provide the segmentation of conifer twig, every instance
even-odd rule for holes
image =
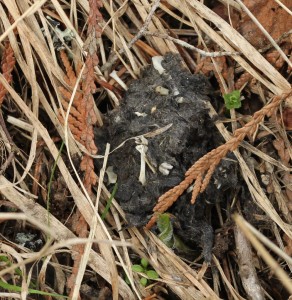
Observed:
[[[2,59],[1,63],[2,71],[4,77],[7,81],[10,84],[12,80],[12,74],[11,74],[15,65],[15,61],[14,52],[9,41],[8,41],[6,42],[5,43],[5,47],[3,52]],[[3,102],[7,91],[1,82],[0,83],[0,108]]]
[[[96,154],[98,150],[94,141],[94,127],[98,120],[94,107],[94,100],[93,95],[96,91],[94,68],[98,65],[99,61],[97,51],[98,40],[101,36],[102,31],[100,25],[99,25],[103,19],[99,9],[102,5],[101,1],[97,0],[89,0],[89,10],[87,34],[87,39],[84,45],[84,49],[87,53],[85,63],[85,67],[82,79],[81,86],[82,94],[79,93],[78,101],[75,101],[74,107],[70,113],[69,123],[75,120],[75,124],[74,133],[78,135],[78,139],[90,154]],[[68,281],[68,285],[71,290],[69,296],[75,299],[79,292],[79,285],[75,286],[77,275],[79,280],[84,275],[84,261],[82,262],[84,251],[84,245],[74,248],[78,254],[74,259],[74,265],[72,273]],[[97,176],[94,171],[94,166],[93,159],[89,154],[84,154],[79,168],[84,172],[83,183],[84,187],[90,196],[92,193],[92,188],[97,182]],[[82,214],[77,211],[76,214],[77,219],[76,230],[78,236],[83,237],[87,236],[87,224]],[[76,82],[76,76],[70,64],[64,57],[63,59],[64,65],[66,69],[69,82],[74,86]],[[65,92],[63,95],[67,98]],[[78,97],[78,92],[76,94]]]
[[[2,70],[3,75],[9,84],[12,82],[12,74],[11,74],[15,65],[15,59],[14,52],[9,41],[5,41],[5,47],[3,52],[1,64]],[[14,157],[14,152],[13,148],[11,152],[10,152],[8,157],[5,162],[1,167],[0,171],[0,175],[5,172],[5,171]],[[0,125],[5,133],[8,140],[13,146],[13,142],[8,130],[7,129],[2,115],[1,113],[0,120]],[[7,91],[6,89],[0,81],[0,109],[5,98]]]
[[[227,154],[229,152],[236,150],[247,134],[253,134],[258,126],[263,120],[265,116],[271,116],[276,110],[281,102],[288,97],[292,95],[292,90],[279,96],[275,96],[270,103],[254,114],[252,120],[243,127],[235,131],[232,138],[224,144],[216,148],[209,152],[192,165],[185,174],[185,179],[179,184],[162,195],[158,200],[158,202],[153,209],[154,215],[145,227],[150,228],[154,225],[157,218],[157,213],[164,213],[185,191],[193,182],[195,182],[192,194],[191,203],[194,204],[198,194],[203,192],[206,188],[210,180],[213,173],[220,162]]]
[[[102,31],[100,25],[99,25],[103,19],[99,9],[102,5],[101,1],[95,0],[89,0],[89,7],[90,7],[88,19],[87,39],[84,46],[85,50],[87,51],[87,55],[85,63],[85,69],[83,77],[82,85],[83,97],[79,107],[83,113],[83,119],[87,122],[81,137],[81,142],[91,154],[97,154],[97,148],[94,141],[94,134],[93,127],[97,122],[97,116],[94,109],[94,100],[92,94],[96,91],[94,67],[98,65],[99,61],[97,54],[97,50],[98,40],[101,36]],[[83,182],[87,191],[91,193],[91,187],[96,184],[97,178],[94,171],[93,159],[86,155],[84,155],[80,166],[82,171],[84,171],[84,178]]]
[[[80,102],[82,101],[82,94],[80,91],[80,84],[75,94],[73,105],[70,109],[70,113],[68,121],[69,128],[73,135],[76,140],[81,143],[81,139],[82,133],[84,126],[84,121],[83,116],[80,110],[80,106],[81,106]],[[66,75],[64,79],[68,86],[73,89],[76,83],[77,79],[76,75],[72,67],[65,50],[60,50],[60,57],[66,70]],[[61,102],[63,109],[67,112],[72,94],[72,92],[68,90],[64,87],[59,87],[59,90],[62,96]],[[61,123],[65,123],[64,122],[63,118],[60,113],[59,118]]]

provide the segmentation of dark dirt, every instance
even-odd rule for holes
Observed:
[[[169,53],[164,58],[162,65],[165,70],[161,75],[152,65],[145,69],[140,79],[132,82],[121,104],[120,108],[109,112],[105,119],[105,126],[96,130],[96,144],[99,148],[100,153],[104,152],[106,142],[111,143],[111,151],[127,139],[142,135],[166,126],[172,124],[170,128],[162,133],[150,138],[143,139],[131,139],[109,156],[108,166],[113,166],[114,171],[117,175],[118,188],[116,198],[126,213],[129,224],[136,226],[145,225],[152,214],[152,210],[159,196],[180,182],[184,177],[185,171],[199,158],[222,143],[220,135],[209,116],[205,104],[212,99],[212,88],[206,78],[201,75],[193,75],[183,68],[179,57]],[[237,165],[233,160],[225,159],[217,168],[206,191],[200,195],[194,205],[190,204],[191,193],[184,193],[170,211],[177,219],[176,233],[189,245],[202,245],[205,260],[210,261],[213,241],[213,230],[211,224],[207,219],[206,210],[212,204],[230,199],[237,182]],[[153,170],[146,164],[146,181],[143,186],[139,179],[141,160],[141,155],[136,148],[138,140],[143,143],[148,143],[146,156]],[[156,91],[160,86],[169,90],[168,95],[163,95]],[[165,172],[164,163],[168,163],[169,169]],[[97,160],[96,164],[100,167],[103,160]]]

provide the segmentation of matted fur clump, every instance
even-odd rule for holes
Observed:
[[[213,122],[210,118],[205,103],[209,101],[212,94],[212,89],[208,81],[204,76],[191,74],[183,68],[180,58],[172,54],[167,54],[161,63],[164,71],[161,75],[152,65],[145,69],[140,79],[132,82],[119,108],[108,113],[105,126],[96,130],[96,144],[103,147],[107,141],[113,150],[127,140],[122,146],[109,155],[108,166],[112,167],[117,176],[118,187],[116,198],[126,213],[129,223],[136,226],[145,225],[152,213],[153,208],[159,196],[182,181],[185,173],[192,163],[220,144],[221,140]],[[235,186],[237,180],[235,163],[228,160],[223,160],[216,170],[208,187],[204,193],[200,195],[194,205],[190,204],[191,193],[183,194],[171,211],[177,218],[176,227],[177,234],[188,242],[200,242],[198,235],[202,237],[205,259],[210,260],[210,256],[213,237],[212,228],[205,218],[206,203],[213,204],[228,197],[230,188]],[[141,167],[143,172],[143,164],[145,164],[145,176],[141,176]],[[102,161],[97,161],[98,165]]]

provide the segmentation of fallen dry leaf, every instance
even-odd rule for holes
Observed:
[[[244,0],[243,2],[245,5],[274,39],[278,39],[285,33],[289,31],[292,27],[292,17],[280,6],[273,0]],[[241,20],[239,23],[239,32],[255,47],[260,49],[270,43],[258,27],[250,18],[247,14],[243,12]],[[291,0],[282,0],[281,2],[291,10],[292,8],[292,4]]]

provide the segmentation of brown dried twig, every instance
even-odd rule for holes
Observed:
[[[130,49],[135,44],[139,45],[140,40],[139,39],[143,36],[149,25],[157,8],[159,7],[160,1],[161,0],[155,0],[146,18],[144,23],[137,33],[127,45],[127,49]],[[121,55],[125,52],[125,48],[122,48],[117,52],[119,55],[115,54],[111,57],[109,59],[101,68],[101,71],[105,72],[103,71],[110,69],[111,66],[116,62],[120,55]]]
[[[216,51],[214,52],[208,52],[200,49],[184,41],[170,36],[166,34],[162,34],[157,32],[150,32],[146,31],[143,34],[143,35],[147,36],[153,36],[164,39],[169,40],[183,47],[187,48],[196,52],[206,57],[212,57],[229,56],[240,55],[240,52]]]
[[[208,185],[212,175],[220,161],[227,155],[227,153],[236,150],[247,134],[253,134],[259,125],[263,120],[265,116],[271,116],[276,110],[281,102],[286,98],[292,95],[292,89],[288,92],[279,96],[275,96],[272,101],[254,114],[252,120],[243,127],[235,131],[232,138],[224,144],[214,149],[205,155],[189,168],[185,175],[185,179],[178,185],[168,191],[159,198],[157,203],[153,210],[154,214],[146,226],[147,228],[151,228],[154,224],[157,218],[157,213],[163,213],[181,196],[190,185],[194,182],[194,185],[192,193],[191,203],[194,204],[197,196],[205,190]]]
[[[157,8],[159,7],[160,1],[161,0],[155,0],[149,12],[149,13],[146,18],[144,23],[140,29],[139,30],[139,31],[134,37],[128,44],[127,46],[130,48],[145,34],[145,32],[147,29]]]

